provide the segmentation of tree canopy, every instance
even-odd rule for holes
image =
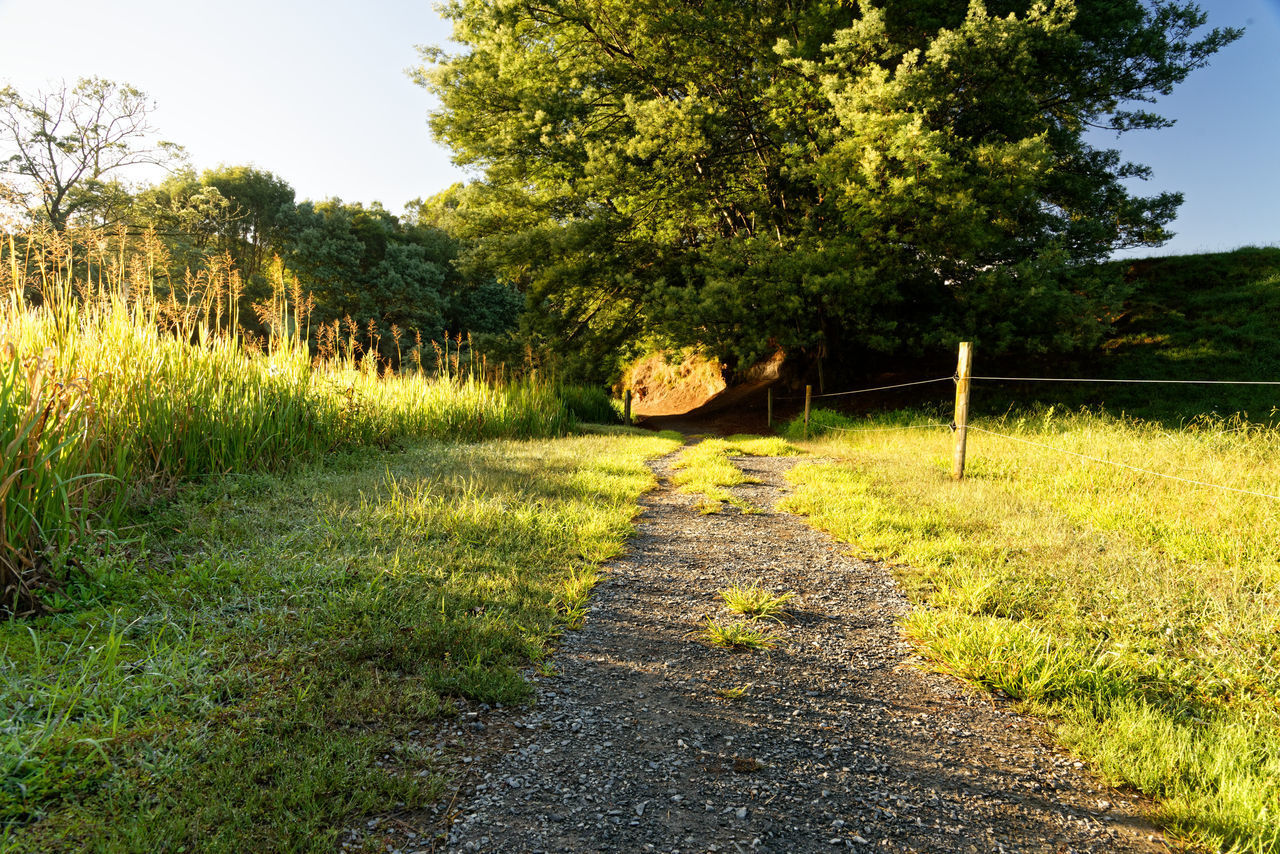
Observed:
[[[1170,0],[861,0],[709,0],[685,4],[638,0],[456,0],[445,7],[462,50],[452,55],[429,49],[416,78],[441,99],[431,125],[461,162],[484,173],[454,209],[490,266],[527,291],[535,324],[559,340],[601,352],[642,335],[709,345],[727,359],[749,360],[776,346],[815,353],[828,349],[916,350],[971,337],[991,350],[1037,352],[1066,349],[1088,339],[1117,286],[1094,263],[1120,247],[1160,244],[1181,200],[1177,194],[1134,195],[1125,182],[1148,172],[1089,142],[1089,129],[1132,130],[1169,124],[1146,108],[1240,33],[1212,28],[1195,4]]]
[[[120,181],[130,167],[171,164],[182,155],[179,145],[154,139],[154,129],[150,123],[151,104],[143,93],[128,85],[97,78],[83,78],[74,85],[26,96],[7,86],[0,89],[0,186],[6,201],[28,211],[38,211],[43,219],[57,231],[63,231],[76,218],[103,221],[128,206],[129,194]]]

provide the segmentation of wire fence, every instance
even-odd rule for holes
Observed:
[[[967,423],[965,429],[1100,464],[1104,464],[1155,477],[1184,483],[1200,487],[1276,500],[1280,500],[1280,494],[1240,488],[1168,474],[1114,460],[1073,451],[1046,443],[992,430]],[[1280,381],[1189,379],[1091,378],[1085,377],[1024,377],[968,376],[965,380],[990,382],[1103,383],[1159,385],[1227,385],[1280,387]],[[781,397],[780,400],[821,399],[885,391],[944,382],[960,383],[959,375],[943,377],[815,395]],[[948,428],[956,431],[957,424],[930,423],[915,425],[899,425],[876,427],[838,427],[825,425],[815,429],[847,434],[894,432],[904,430]],[[806,404],[805,418],[808,425],[808,408]]]
[[[1017,377],[971,376],[970,380],[977,381],[1023,382],[1075,383],[1157,384],[1182,385],[1235,385],[1258,386],[1280,386],[1280,381],[1213,380],[1209,379],[1192,379],[1186,380],[1164,379],[1097,378]]]
[[[953,424],[935,423],[933,424],[911,425],[900,425],[879,427],[857,428],[848,428],[829,426],[821,428],[825,431],[830,431],[846,433],[889,432],[918,429],[935,429],[939,428],[952,429]]]
[[[884,386],[856,389],[846,391],[821,394],[807,396],[811,399],[817,399],[837,397],[885,391],[915,386],[954,381],[955,376],[949,376],[931,379],[915,381]],[[806,399],[804,395],[781,396],[777,400],[795,400]]]
[[[971,376],[970,381],[1008,382],[1083,383],[1106,384],[1145,384],[1200,385],[1280,386],[1280,381],[1189,379],[1184,380],[1168,379],[1057,377],[1027,377]],[[807,397],[814,400],[886,391],[945,382],[955,382],[958,378],[954,375],[873,387],[853,389],[839,392],[812,394]],[[774,398],[780,401],[806,400],[806,395],[787,395]]]

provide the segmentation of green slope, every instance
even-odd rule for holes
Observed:
[[[1099,349],[1071,360],[1040,364],[979,364],[975,373],[1002,376],[1280,381],[1280,248],[1243,248],[1232,252],[1164,257],[1118,262],[1133,290],[1124,304],[1116,309],[1110,333]],[[984,413],[1036,404],[1101,407],[1113,412],[1176,424],[1204,415],[1228,417],[1241,413],[1256,422],[1280,422],[1280,386],[1053,383],[986,383],[976,383],[975,398]]]

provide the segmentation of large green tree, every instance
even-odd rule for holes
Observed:
[[[318,324],[348,321],[360,330],[353,337],[366,348],[381,338],[382,356],[391,357],[397,352],[392,328],[404,335],[421,334],[424,339],[438,338],[445,332],[448,301],[444,286],[448,275],[448,261],[433,234],[419,234],[417,229],[406,229],[397,218],[375,203],[368,207],[334,199],[319,203],[305,202],[297,207],[296,236],[286,260],[304,290],[314,298],[314,319]],[[372,322],[375,334],[368,334]]]
[[[1175,194],[1133,195],[1124,182],[1147,172],[1090,143],[1089,129],[1156,128],[1168,123],[1144,108],[1239,34],[1210,29],[1196,4],[1171,0],[861,0],[712,0],[676,4],[654,0],[455,0],[446,7],[460,52],[427,51],[417,78],[441,99],[431,125],[463,164],[483,171],[460,209],[488,262],[527,292],[537,325],[550,337],[601,352],[644,333],[711,345],[727,358],[751,359],[776,344],[792,350],[919,349],[965,336],[998,350],[1041,352],[1071,347],[1086,339],[1114,289],[1092,264],[1119,247],[1159,244],[1181,198]]]
[[[229,203],[229,215],[220,231],[220,248],[230,253],[243,275],[251,280],[259,275],[272,254],[281,254],[292,239],[295,225],[295,191],[287,182],[272,173],[249,166],[224,166],[201,173],[200,185],[215,191]]]

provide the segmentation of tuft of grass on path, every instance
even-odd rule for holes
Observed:
[[[718,513],[726,502],[745,513],[759,512],[756,508],[731,493],[728,487],[751,482],[731,460],[731,456],[787,456],[801,453],[800,449],[777,437],[763,437],[748,435],[737,435],[724,439],[705,439],[685,449],[675,464],[677,471],[671,480],[683,492],[703,496],[698,506],[704,514]]]
[[[790,616],[788,607],[795,598],[794,592],[787,592],[780,594],[774,594],[757,585],[742,585],[738,584],[721,590],[720,595],[729,610],[752,619],[770,619],[780,622]]]
[[[949,478],[952,437],[925,429],[835,434],[806,446],[843,461],[833,465],[801,464],[790,475],[797,491],[782,504],[871,557],[889,561],[920,606],[904,621],[907,634],[938,667],[1016,698],[1053,720],[1059,737],[1110,779],[1133,785],[1159,800],[1161,819],[1174,830],[1210,848],[1246,852],[1280,852],[1280,506],[1278,500],[1206,488],[1093,462],[997,436],[970,431],[967,477],[958,484]],[[1280,432],[1239,421],[1201,420],[1181,430],[1102,416],[1044,410],[977,421],[977,426],[1028,441],[1239,489],[1280,494]],[[914,420],[901,414],[855,426],[901,426]]]
[[[450,758],[441,754],[434,728],[465,705],[522,703],[530,694],[519,668],[544,661],[563,626],[577,620],[600,565],[618,553],[632,528],[638,496],[654,482],[645,460],[674,450],[675,442],[634,431],[629,434],[461,445],[422,441],[395,455],[360,451],[296,475],[227,477],[184,488],[172,503],[155,509],[133,542],[114,544],[107,556],[86,562],[77,608],[0,628],[0,851],[333,851],[337,832],[390,809],[422,807],[440,794]]]
[[[733,651],[754,651],[769,650],[777,647],[777,639],[770,631],[761,629],[750,623],[737,622],[725,623],[707,619],[703,625],[702,636],[710,645]]]

